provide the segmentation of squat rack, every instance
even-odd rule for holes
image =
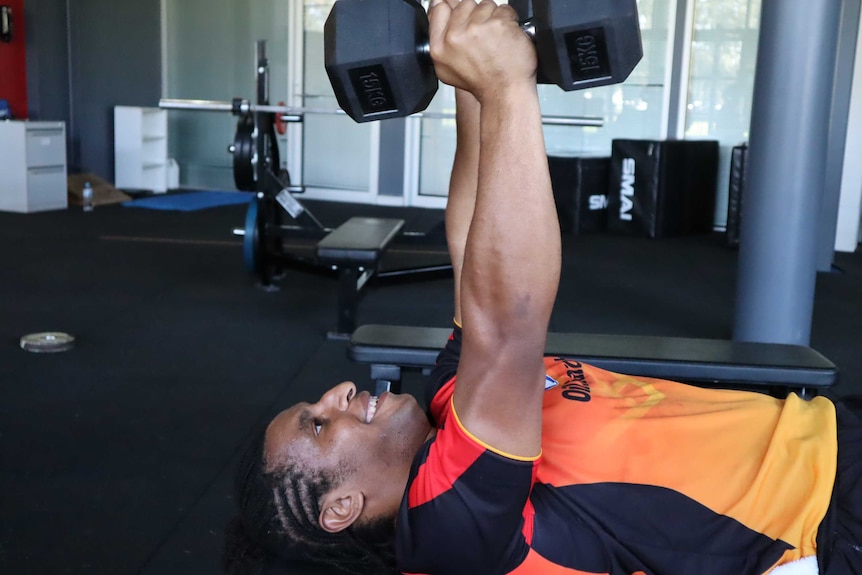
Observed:
[[[262,40],[256,44],[256,97],[254,102],[241,98],[230,101],[191,99],[163,99],[158,103],[161,109],[230,113],[238,117],[235,137],[228,150],[233,157],[234,180],[237,189],[256,192],[247,212],[244,230],[234,230],[237,235],[244,236],[244,257],[248,270],[268,289],[284,268],[298,264],[310,271],[338,271],[336,266],[315,257],[302,257],[285,252],[283,241],[287,238],[325,239],[334,229],[325,227],[296,196],[305,190],[302,186],[291,185],[289,172],[281,168],[275,125],[303,122],[306,114],[346,115],[343,110],[335,109],[271,105],[269,98],[269,67],[266,52],[266,41]],[[558,126],[603,127],[604,118],[585,116],[543,116],[542,124]],[[375,270],[375,277],[401,277],[423,273],[446,272],[451,271],[451,264],[385,271]],[[429,244],[426,234],[401,230],[397,237],[399,243]],[[370,278],[365,268],[354,271],[360,274],[356,289],[340,290],[357,294]],[[438,119],[450,119],[456,116],[450,113],[421,112],[411,117]],[[296,223],[286,224],[285,212]]]

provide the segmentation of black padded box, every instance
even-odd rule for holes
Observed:
[[[610,232],[659,238],[709,232],[713,229],[719,152],[718,141],[699,141],[613,140],[608,193],[608,228]]]
[[[607,192],[610,157],[559,157],[550,156],[549,166],[553,191],[562,233],[566,235],[601,232],[607,229]]]
[[[730,173],[728,191],[728,207],[726,229],[726,238],[727,246],[733,248],[738,247],[742,213],[743,196],[746,184],[748,157],[748,147],[746,143],[732,148]]]

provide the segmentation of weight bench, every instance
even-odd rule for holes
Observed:
[[[837,382],[838,371],[835,365],[815,350],[804,346],[656,336],[625,336],[600,334],[548,333],[545,354],[549,356],[571,357],[603,369],[625,374],[673,380],[697,385],[765,392],[782,398],[791,390],[808,400]],[[371,376],[378,394],[388,390],[399,393],[402,369],[418,369],[428,374],[451,333],[452,329],[385,325],[365,325],[358,328],[349,340],[348,357],[354,362],[371,365]]]
[[[380,260],[385,253],[393,239],[398,235],[405,223],[403,219],[352,217],[318,242],[316,246],[316,258],[322,264],[331,266],[338,274],[338,285],[337,329],[327,335],[331,339],[347,339],[355,329],[358,304],[364,288],[368,282],[378,271]]]

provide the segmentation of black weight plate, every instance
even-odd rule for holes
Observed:
[[[261,246],[258,213],[258,201],[255,197],[249,204],[247,211],[245,223],[245,231],[243,245],[244,260],[247,271],[257,278],[260,274],[262,269],[261,260]]]
[[[233,146],[233,170],[235,185],[239,190],[248,191],[255,191],[257,187],[255,168],[252,160],[255,154],[255,142],[253,136],[255,125],[253,117],[249,114],[241,116],[238,121]]]

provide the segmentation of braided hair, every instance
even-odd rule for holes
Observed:
[[[337,474],[331,470],[307,469],[292,462],[273,468],[267,466],[263,454],[265,432],[261,431],[254,438],[244,453],[235,480],[235,496],[238,506],[238,514],[230,523],[226,531],[223,570],[229,575],[242,575],[260,572],[269,565],[311,561],[336,567],[352,575],[380,575],[396,573],[393,547],[394,531],[394,518],[384,517],[351,526],[339,533],[330,533],[322,529],[318,521],[321,511],[320,500],[338,482]]]

